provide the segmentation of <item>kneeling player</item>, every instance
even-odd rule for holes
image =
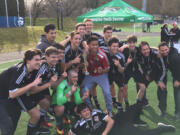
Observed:
[[[84,94],[82,98],[80,96],[80,88],[76,86],[78,79],[78,73],[74,70],[69,70],[68,75],[68,76],[67,80],[64,80],[58,85],[56,93],[53,94],[52,103],[53,108],[54,106],[54,110],[56,119],[56,123],[57,129],[56,127],[57,133],[59,135],[65,134],[64,133],[64,129],[63,131],[62,125],[63,115],[68,114],[68,113],[74,115],[75,113],[75,109],[76,105],[82,103],[82,102],[88,95],[88,91],[85,93]]]

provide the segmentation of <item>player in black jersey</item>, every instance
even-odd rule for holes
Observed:
[[[32,99],[34,95],[30,95],[32,94],[40,92],[35,90],[34,90],[41,81],[42,80],[39,75],[35,80],[35,77],[40,66],[41,60],[41,51],[36,49],[30,49],[25,52],[24,59],[23,63],[20,63],[10,68],[2,73],[0,78],[1,82],[0,83],[2,89],[3,87],[3,91],[5,90],[7,94],[4,98],[8,99],[7,98],[9,92],[9,100],[6,100],[6,109],[4,107],[4,111],[8,111],[7,112],[3,119],[0,119],[0,125],[4,125],[2,127],[2,134],[12,135],[15,130],[22,110],[26,111],[30,116],[30,118],[27,131],[27,135],[31,135],[33,133],[49,133],[49,130],[43,128],[39,128],[39,126],[38,122],[40,118],[40,113]],[[6,122],[7,124],[10,117],[13,122],[13,127],[6,127]],[[3,123],[2,124],[4,118],[5,121],[5,119],[7,120]],[[9,118],[5,117],[9,114]],[[7,129],[7,128],[11,128],[12,129]]]
[[[124,54],[125,58],[125,68],[124,75],[125,73],[124,85],[125,83],[124,88],[124,94],[126,107],[130,106],[129,105],[128,98],[128,92],[127,94],[128,86],[128,82],[131,77],[133,77],[136,81],[136,72],[135,72],[137,69],[137,65],[136,60],[138,53],[139,50],[137,46],[136,45],[137,41],[137,37],[134,35],[129,35],[127,38],[127,43],[126,48],[123,49],[122,52]],[[124,47],[123,45],[122,47]]]
[[[113,103],[117,108],[118,110],[122,109],[123,94],[124,82],[124,73],[123,75],[124,69],[124,61],[125,63],[123,56],[123,54],[122,54],[118,51],[119,47],[119,41],[116,37],[112,37],[112,39],[111,37],[108,43],[108,51],[106,53],[107,56],[110,64],[110,68],[108,74],[108,76],[111,87],[114,87],[112,86],[114,82],[117,84],[119,89],[118,94],[118,102],[116,102],[116,99]],[[114,89],[112,90],[111,88],[111,93],[113,98],[117,97],[116,96],[116,94]]]
[[[86,32],[84,36],[84,40],[87,41],[90,37],[94,36],[98,38],[98,39],[103,37],[101,36],[103,35],[98,34],[100,33],[92,32],[93,26],[94,25],[92,20],[90,19],[86,19],[83,21],[86,26],[86,30],[85,28]]]
[[[138,87],[137,91],[138,91],[138,98],[143,100],[142,101],[144,106],[148,106],[148,101],[146,97],[146,88],[148,87],[149,83],[155,79],[155,65],[158,58],[157,54],[158,54],[157,50],[150,48],[149,44],[145,41],[142,41],[139,45],[139,52],[140,52],[137,58],[138,70],[136,71],[137,73],[136,82]],[[140,88],[141,90],[140,92],[139,90]]]
[[[80,47],[81,37],[79,32],[72,32],[71,35],[71,40],[70,44],[66,47],[65,51],[65,55],[63,61],[65,63],[66,67],[67,70],[71,69],[75,69],[78,73],[79,78],[78,80],[78,84],[81,85],[83,81],[84,77],[84,60],[82,56],[83,55],[83,51]]]
[[[77,106],[77,112],[80,116],[80,118],[73,127],[69,130],[68,135],[122,135],[149,135],[159,135],[166,132],[173,132],[177,129],[175,127],[171,125],[167,125],[162,123],[158,123],[158,127],[157,128],[144,130],[134,127],[132,123],[133,123],[134,119],[140,119],[140,113],[142,108],[142,104],[137,104],[131,105],[127,111],[121,111],[117,114],[115,116],[113,119],[101,111],[96,109],[91,111],[86,104],[83,103]]]

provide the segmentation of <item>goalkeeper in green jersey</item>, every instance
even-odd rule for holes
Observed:
[[[70,70],[68,73],[67,80],[63,80],[57,87],[56,92],[53,94],[52,99],[52,104],[54,111],[56,119],[56,127],[57,135],[63,135],[64,133],[64,131],[62,127],[63,120],[64,114],[68,114],[72,115],[75,114],[76,105],[77,105],[81,103],[87,98],[89,94],[88,91],[84,93],[84,94],[81,98],[80,93],[80,89],[77,85],[78,77],[78,73],[74,70]]]

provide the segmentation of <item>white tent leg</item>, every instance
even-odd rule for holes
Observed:
[[[134,35],[136,32],[136,27],[135,22],[133,26],[134,30]]]
[[[29,5],[29,16],[30,22],[30,26],[32,26],[31,15],[31,2]]]
[[[9,22],[8,11],[7,0],[5,0],[5,4],[6,12],[7,26],[8,28],[9,26]]]

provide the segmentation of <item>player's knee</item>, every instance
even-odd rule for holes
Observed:
[[[47,110],[48,109],[50,105],[50,101],[46,98],[42,99],[39,103],[40,107],[43,109]]]

